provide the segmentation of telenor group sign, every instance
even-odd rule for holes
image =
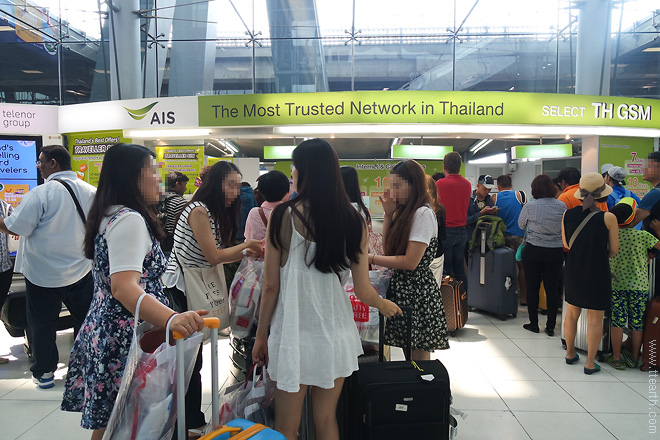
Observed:
[[[345,92],[203,96],[198,97],[199,126],[228,126],[361,123],[443,123],[466,124],[516,124],[606,126],[648,128],[660,128],[660,100],[617,97],[499,92],[396,91],[361,92]]]

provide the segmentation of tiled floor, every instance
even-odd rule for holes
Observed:
[[[449,350],[433,354],[446,365],[450,375],[455,408],[463,411],[466,417],[459,422],[458,439],[522,440],[567,439],[630,440],[660,438],[660,434],[649,434],[650,412],[660,414],[660,407],[649,401],[649,374],[636,370],[618,371],[601,362],[602,372],[588,377],[582,373],[583,361],[569,367],[563,360],[564,353],[559,338],[527,332],[520,327],[526,322],[526,312],[521,308],[517,318],[505,321],[479,313],[470,313],[467,327],[457,332]],[[0,439],[89,439],[90,433],[79,427],[80,414],[61,412],[59,407],[72,335],[71,331],[60,332],[58,339],[62,362],[56,376],[56,387],[50,390],[37,390],[30,379],[22,338],[11,338],[2,327],[0,333],[0,356],[10,354],[11,363],[0,366]],[[220,341],[220,370],[224,380],[229,366],[229,347],[227,338]],[[204,404],[208,414],[210,402],[210,380],[205,381]],[[204,362],[203,377],[210,377],[210,362]],[[393,359],[402,358],[402,353],[398,349],[393,352]],[[205,360],[211,355],[208,343],[205,347]]]

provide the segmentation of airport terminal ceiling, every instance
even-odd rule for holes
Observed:
[[[565,0],[410,0],[404,3],[393,0],[225,0],[203,1],[177,0],[141,0],[139,7],[141,77],[122,80],[141,84],[141,97],[188,96],[200,95],[367,90],[460,90],[550,93],[575,93],[577,40],[580,2]],[[111,100],[110,78],[112,74],[111,21],[106,3],[93,0],[1,0],[0,5],[0,102],[60,104]],[[609,93],[614,96],[660,98],[660,10],[657,0],[612,1],[609,49],[611,56]]]

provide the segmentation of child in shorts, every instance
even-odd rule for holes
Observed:
[[[637,201],[630,197],[625,197],[610,210],[617,218],[619,226],[619,251],[614,257],[610,258],[610,265],[612,276],[612,316],[611,331],[612,355],[606,360],[614,369],[636,368],[638,364],[640,349],[642,342],[643,316],[649,296],[648,250],[652,248],[660,249],[660,241],[655,236],[648,232],[634,229],[632,223],[635,217]],[[622,350],[623,330],[627,326],[631,329],[632,351]],[[653,222],[660,226],[660,222]]]

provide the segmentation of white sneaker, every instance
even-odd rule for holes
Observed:
[[[53,371],[48,373],[44,373],[41,377],[38,378],[33,376],[32,379],[34,383],[38,385],[38,388],[43,389],[48,389],[54,387],[54,375]]]
[[[231,333],[231,328],[229,327],[226,328],[221,330],[220,329],[219,334],[221,336],[228,337]]]

